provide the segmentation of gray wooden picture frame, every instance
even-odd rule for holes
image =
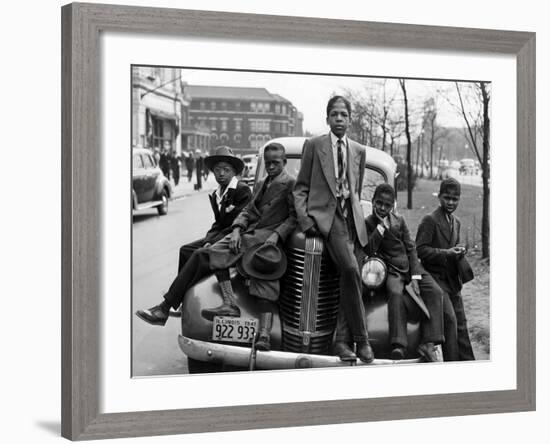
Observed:
[[[62,436],[75,440],[313,425],[534,410],[535,404],[535,33],[291,17],[75,3],[62,7]],[[500,391],[275,404],[105,414],[99,411],[99,365],[100,223],[100,186],[101,170],[100,147],[100,33],[108,31],[180,36],[195,36],[260,41],[271,41],[360,47],[367,46],[507,54],[517,56],[517,389]]]

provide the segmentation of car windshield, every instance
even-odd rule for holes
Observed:
[[[371,201],[376,186],[387,181],[385,177],[382,173],[367,166],[363,183],[361,198],[363,200]],[[296,178],[299,172],[301,161],[301,157],[293,157],[289,156],[287,159],[286,171],[292,176]],[[258,170],[257,172],[256,181],[266,175],[263,163],[260,160]]]

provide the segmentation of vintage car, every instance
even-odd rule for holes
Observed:
[[[245,165],[242,175],[242,180],[249,185],[253,185],[255,180],[257,167],[257,156],[248,154],[241,157]]]
[[[136,211],[155,207],[160,215],[167,215],[169,200],[172,195],[172,188],[170,183],[159,168],[151,151],[143,148],[134,148],[132,151],[132,210]]]
[[[213,322],[202,317],[201,309],[219,306],[222,300],[218,284],[214,276],[205,279],[189,290],[181,307],[182,329],[179,339],[180,348],[187,357],[190,372],[211,372],[235,369],[280,369],[353,365],[330,354],[338,311],[339,285],[338,274],[323,246],[322,238],[305,236],[298,228],[287,240],[285,247],[287,258],[287,270],[281,281],[281,290],[278,306],[272,308],[280,314],[274,316],[271,338],[272,351],[255,351],[252,340],[258,327],[259,310],[256,299],[248,294],[247,281],[234,270],[232,274],[232,284],[237,303],[241,310],[241,318],[215,318]],[[419,321],[422,311],[412,308],[408,328],[409,344],[405,360],[391,361],[388,327],[387,305],[383,292],[370,289],[384,282],[385,265],[374,260],[363,269],[364,295],[369,336],[376,358],[373,364],[383,364],[419,361],[416,349],[419,343]],[[394,183],[396,164],[389,154],[367,146],[366,169],[361,199],[365,216],[372,212],[371,200],[375,187],[382,182]],[[285,147],[287,156],[287,171],[296,178],[300,167],[302,149],[305,137],[289,137],[274,139]],[[255,183],[265,175],[262,147],[259,155]]]

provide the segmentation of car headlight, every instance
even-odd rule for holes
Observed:
[[[383,285],[387,276],[387,268],[385,264],[381,259],[375,257],[371,257],[366,260],[363,266],[361,272],[362,280],[366,287],[371,290],[374,290],[378,288]]]

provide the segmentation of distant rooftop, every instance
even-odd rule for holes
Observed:
[[[203,99],[230,99],[238,100],[240,99],[274,101],[289,101],[278,95],[270,93],[267,89],[263,88],[247,87],[216,86],[198,85],[186,85],[185,90],[192,98]]]

